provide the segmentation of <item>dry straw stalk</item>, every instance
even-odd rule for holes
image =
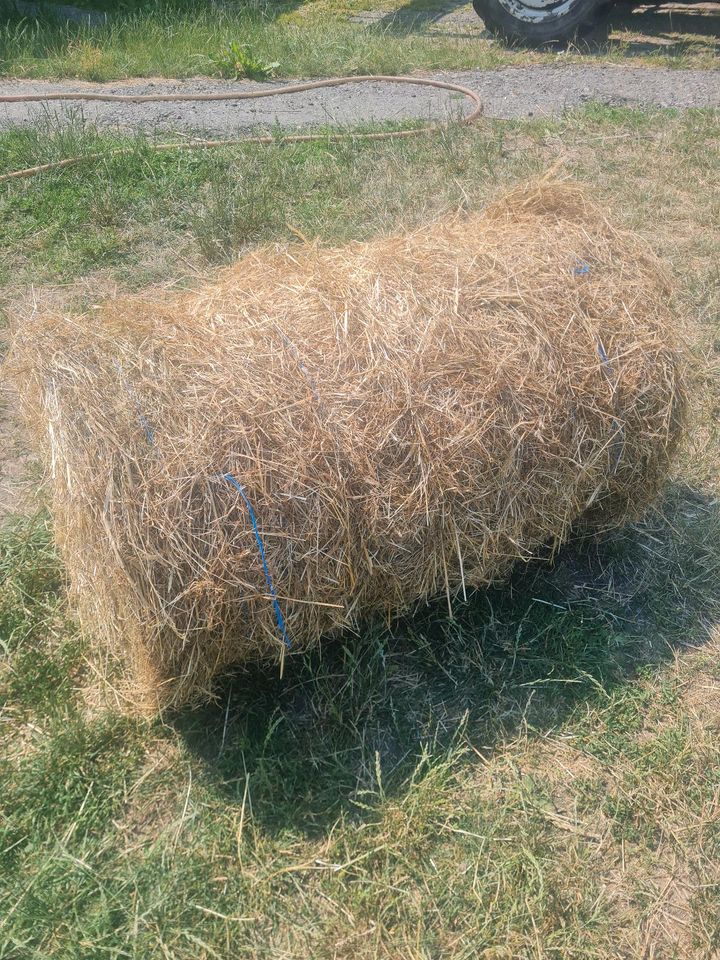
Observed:
[[[295,652],[372,614],[394,615],[427,598],[454,594],[497,580],[544,545],[562,544],[578,521],[605,529],[637,515],[662,487],[680,432],[685,404],[681,355],[674,344],[667,282],[657,261],[637,238],[615,231],[575,185],[540,182],[516,190],[478,215],[457,216],[406,234],[331,250],[310,244],[255,251],[193,294],[152,293],[108,304],[84,316],[42,315],[25,324],[15,338],[10,363],[22,389],[27,417],[46,455],[57,538],[83,625],[129,663],[136,701],[153,707],[211,696],[213,676],[229,664],[248,659],[285,657],[287,637]]]

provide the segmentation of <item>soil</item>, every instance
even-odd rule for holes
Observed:
[[[369,83],[361,88],[352,86],[310,91],[274,100],[152,103],[100,103],[76,101],[43,103],[0,103],[0,127],[34,124],[38,119],[81,117],[102,127],[152,132],[176,130],[226,135],[276,127],[291,129],[309,126],[355,124],[362,122],[412,119],[447,118],[469,108],[458,95],[434,89],[395,83]],[[560,115],[593,100],[610,106],[671,108],[720,107],[720,75],[714,70],[647,69],[617,65],[543,65],[435,74],[439,78],[466,85],[480,92],[488,117],[521,118]],[[263,89],[284,84],[198,79],[183,81],[154,79],[97,84],[76,81],[59,83],[21,80],[0,80],[0,96],[60,92],[98,92],[131,94],[206,93]]]

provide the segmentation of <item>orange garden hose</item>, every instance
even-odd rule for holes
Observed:
[[[0,96],[0,103],[41,102],[64,100],[138,103],[151,102],[247,100],[286,95],[322,88],[369,82],[402,83],[436,88],[458,93],[471,100],[474,105],[472,111],[461,118],[460,123],[470,125],[477,121],[484,109],[478,93],[465,86],[451,82],[427,78],[362,75],[318,80],[259,90],[205,94],[178,93],[137,95],[73,92]],[[358,133],[321,133],[282,135],[278,136],[266,135],[216,140],[204,139],[185,142],[151,144],[149,148],[157,152],[181,149],[204,149],[249,143],[263,144],[332,141],[347,139],[382,140],[409,138],[441,129],[441,124],[430,124],[424,126],[401,130]],[[41,164],[0,175],[0,183],[15,179],[31,177],[43,172],[70,167],[88,161],[129,154],[135,149],[124,147]]]

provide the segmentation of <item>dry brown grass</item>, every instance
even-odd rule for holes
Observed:
[[[716,889],[720,878],[717,862],[708,852],[720,815],[717,787],[706,803],[698,804],[690,785],[705,774],[711,781],[717,760],[717,719],[713,711],[718,699],[718,685],[708,673],[708,665],[717,663],[720,635],[716,628],[705,646],[676,654],[666,673],[680,697],[665,702],[658,696],[645,715],[645,724],[630,741],[631,748],[620,763],[604,761],[578,747],[575,738],[552,734],[539,740],[522,736],[494,757],[464,789],[501,806],[504,797],[517,804],[517,791],[528,790],[528,782],[541,786],[539,803],[526,796],[524,802],[543,818],[558,837],[566,837],[559,847],[569,875],[577,871],[581,862],[595,878],[601,903],[613,921],[613,952],[606,955],[621,958],[715,958],[714,937],[693,907],[701,889]],[[648,809],[653,809],[662,831],[651,843],[627,839],[607,810],[584,806],[583,798],[589,787],[611,807],[614,797],[642,799]],[[659,742],[681,729],[687,733],[677,776],[657,761],[639,777],[629,757],[646,764]],[[645,683],[657,695],[657,677]]]
[[[77,319],[47,313],[25,324],[15,340],[11,367],[22,382],[26,414],[48,456],[57,536],[83,623],[131,662],[140,702],[153,704],[207,697],[215,674],[228,664],[251,657],[284,658],[287,648],[247,509],[252,505],[293,650],[371,614],[394,615],[420,600],[488,584],[547,544],[557,548],[580,519],[605,530],[640,512],[661,487],[680,434],[684,408],[683,363],[670,331],[669,289],[661,266],[638,239],[613,229],[577,186],[543,181],[516,190],[478,216],[453,218],[410,234],[334,249],[307,247],[254,252],[197,293],[114,301]]]

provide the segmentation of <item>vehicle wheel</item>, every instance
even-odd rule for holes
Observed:
[[[473,0],[474,9],[490,31],[500,35],[504,40],[530,45],[569,40],[583,30],[592,26],[601,10],[607,9],[607,4],[600,0]]]

